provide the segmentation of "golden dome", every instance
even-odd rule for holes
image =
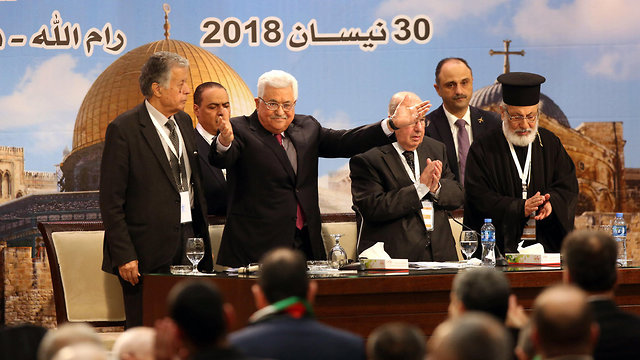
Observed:
[[[242,78],[228,65],[216,56],[197,46],[179,40],[161,40],[141,46],[128,52],[119,58],[100,74],[87,93],[78,112],[74,128],[72,148],[72,153],[92,145],[103,143],[107,126],[115,117],[141,103],[144,98],[140,91],[138,80],[141,68],[150,55],[158,51],[168,51],[176,53],[188,59],[190,63],[190,74],[188,83],[192,91],[200,84],[207,81],[216,81],[223,85],[228,91],[231,105],[231,116],[248,115],[255,109],[254,97]],[[196,119],[193,113],[193,97],[190,96],[184,109],[192,117],[195,126]]]

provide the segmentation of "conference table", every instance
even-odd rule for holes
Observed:
[[[318,283],[318,291],[314,305],[316,318],[321,322],[359,334],[365,337],[378,326],[388,322],[399,321],[415,324],[428,335],[447,317],[451,285],[457,269],[441,269],[437,270],[419,270],[384,272],[359,271],[345,274],[311,275]],[[167,315],[166,300],[171,288],[179,282],[186,280],[199,279],[214,282],[222,292],[226,302],[230,303],[235,307],[236,319],[230,331],[247,326],[247,320],[256,309],[251,290],[257,279],[256,275],[231,275],[224,272],[199,276],[188,275],[154,274],[145,275],[143,291],[143,325],[153,326],[155,320]],[[562,282],[562,270],[558,267],[520,267],[508,266],[496,268],[504,271],[519,302],[527,310],[531,309],[534,299],[546,286]],[[615,300],[623,309],[640,315],[640,267],[626,267],[619,270]]]

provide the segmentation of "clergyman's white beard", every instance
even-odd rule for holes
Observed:
[[[511,130],[508,125],[504,120],[502,128],[503,133],[507,141],[515,146],[523,147],[528,145],[534,141],[538,130],[538,121],[534,128],[529,129],[529,133],[525,136],[517,135],[515,131]]]

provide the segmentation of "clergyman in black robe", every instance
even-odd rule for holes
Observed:
[[[464,223],[479,232],[486,218],[491,218],[496,230],[496,243],[501,252],[516,252],[525,226],[530,217],[535,218],[536,241],[544,246],[546,252],[560,252],[562,239],[573,229],[578,192],[578,187],[574,164],[564,148],[559,138],[550,131],[539,127],[539,88],[544,78],[538,75],[526,73],[509,73],[501,75],[498,79],[503,85],[503,99],[505,104],[501,106],[503,126],[473,143],[470,147],[466,165]],[[520,171],[509,148],[511,143],[519,163]],[[529,143],[531,147],[530,168],[526,161]],[[523,196],[523,182],[526,183],[526,196]],[[526,175],[528,167],[531,175]]]

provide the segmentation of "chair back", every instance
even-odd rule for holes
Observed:
[[[84,222],[52,223],[44,222],[37,225],[43,237],[49,261],[55,300],[57,323],[70,322],[86,322],[96,326],[124,326],[125,316],[122,289],[117,276],[101,271],[103,252],[104,230],[102,222]]]

